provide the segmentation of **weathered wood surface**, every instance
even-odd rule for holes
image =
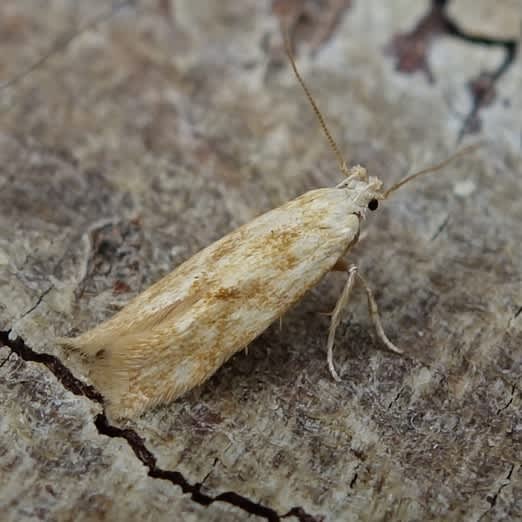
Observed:
[[[521,2],[498,2],[510,15],[492,17],[486,31],[466,2],[450,2],[448,16],[439,2],[393,1],[151,1],[125,7],[76,38],[22,80],[0,92],[0,520],[277,520],[284,515],[297,520],[513,520],[522,518],[521,440],[522,245],[522,71],[514,20],[520,19]],[[258,214],[312,188],[333,185],[340,180],[334,160],[282,52],[279,25],[282,18],[291,24],[299,65],[345,154],[390,184],[410,168],[435,163],[461,144],[486,138],[484,147],[446,170],[399,192],[365,223],[368,235],[349,259],[357,262],[375,290],[387,334],[407,352],[403,358],[385,351],[375,339],[362,295],[357,294],[337,336],[336,361],[344,380],[337,385],[328,374],[324,353],[328,316],[344,281],[341,274],[330,275],[282,320],[231,360],[203,387],[134,421],[118,425],[104,417],[96,391],[80,383],[86,377],[80,359],[55,347],[53,336],[86,330],[111,314],[132,296],[205,245]],[[107,1],[77,2],[4,0],[0,6],[0,76],[7,81],[47,52],[58,39],[74,33],[111,4]]]

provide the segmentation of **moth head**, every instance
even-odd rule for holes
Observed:
[[[348,170],[346,179],[341,182],[337,187],[348,190],[354,203],[361,209],[361,215],[364,215],[367,210],[373,211],[378,209],[379,201],[385,199],[382,181],[378,178],[373,176],[369,176],[365,168],[359,165],[356,165]]]

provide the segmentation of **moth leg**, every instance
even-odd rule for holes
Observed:
[[[329,370],[335,381],[342,381],[335,369],[333,362],[333,350],[336,330],[340,322],[342,312],[348,303],[351,292],[354,285],[358,270],[356,266],[353,265],[348,268],[348,279],[338,300],[332,315],[329,330],[327,345],[327,361]]]
[[[374,298],[373,293],[365,279],[358,273],[356,273],[357,278],[362,284],[366,292],[368,301],[368,308],[370,316],[373,322],[378,336],[388,349],[396,353],[402,354],[403,350],[400,349],[391,342],[386,335],[384,331],[381,323],[380,316],[377,304]]]

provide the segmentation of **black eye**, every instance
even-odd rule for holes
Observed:
[[[368,205],[368,209],[372,211],[375,211],[378,207],[378,201],[377,199],[373,199],[369,201]]]

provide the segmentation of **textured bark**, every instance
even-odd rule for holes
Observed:
[[[278,520],[284,516],[299,520],[501,520],[522,518],[522,425],[520,392],[522,327],[521,66],[516,30],[522,5],[509,0],[486,31],[477,12],[490,4],[479,2],[471,16],[465,2],[377,1],[138,1],[111,13],[109,1],[76,2],[3,0],[0,7],[0,80],[15,78],[51,50],[49,58],[0,92],[0,518],[7,522],[22,520]],[[341,180],[334,159],[282,51],[279,22],[289,23],[299,66],[345,156],[390,184],[409,170],[441,161],[459,144],[485,139],[484,147],[443,171],[399,191],[364,223],[368,234],[350,254],[375,291],[387,335],[407,353],[402,357],[386,352],[375,338],[363,295],[357,292],[338,332],[335,356],[343,381],[335,384],[327,370],[324,351],[329,317],[345,278],[332,273],[278,324],[274,325],[197,390],[132,422],[117,424],[104,414],[99,393],[89,384],[82,360],[52,343],[55,336],[81,332],[107,318],[137,293],[195,252],[251,218],[309,189],[334,185]],[[100,22],[81,30],[98,15]]]

